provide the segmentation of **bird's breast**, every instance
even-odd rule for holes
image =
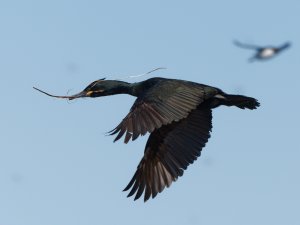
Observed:
[[[263,50],[260,55],[262,58],[267,58],[272,57],[275,53],[274,49],[268,48],[267,48]]]

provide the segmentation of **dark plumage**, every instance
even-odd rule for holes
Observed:
[[[53,97],[73,99],[83,97],[98,97],[119,94],[129,94],[137,97],[128,114],[117,127],[110,132],[111,135],[116,135],[115,141],[119,140],[123,135],[125,143],[136,139],[141,135],[145,135],[148,131],[150,134],[144,152],[144,156],[140,162],[134,175],[124,191],[130,191],[128,196],[135,195],[135,199],[139,198],[144,194],[144,201],[153,198],[165,188],[170,186],[172,182],[177,180],[178,177],[183,175],[184,170],[200,156],[202,150],[209,138],[212,127],[212,109],[221,105],[234,106],[244,109],[255,109],[260,105],[256,99],[239,95],[230,95],[217,88],[197,83],[180,80],[160,78],[152,78],[141,82],[131,84],[122,81],[108,80],[103,79],[95,81],[86,87],[83,91],[78,94],[70,96],[54,96],[42,91],[44,93]]]
[[[253,45],[245,44],[238,41],[234,41],[234,44],[239,47],[247,49],[252,49],[256,51],[255,55],[253,57],[249,58],[249,62],[252,62],[256,60],[264,60],[272,58],[277,55],[284,50],[290,47],[291,46],[291,42],[287,42],[278,47],[272,46],[265,46],[265,47]]]

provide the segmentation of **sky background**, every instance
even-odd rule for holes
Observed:
[[[246,1],[231,0],[223,1],[177,1],[173,0],[131,1],[79,1],[63,0],[41,1],[1,0],[0,5],[0,83],[1,87],[0,132],[0,225],[115,225],[119,224],[142,225],[164,224],[171,225],[299,225],[300,191],[300,150],[299,137],[300,33],[300,4],[299,0],[265,1],[258,0]],[[135,99],[131,96],[121,95],[95,99],[80,99],[72,102],[50,98],[33,90],[32,85],[55,94],[77,93],[94,80],[105,77],[113,78],[144,73],[156,67],[168,67],[150,75],[136,79],[125,79],[129,82],[136,82],[155,76],[189,80],[218,87],[229,93],[246,95],[257,98],[262,106],[254,111],[223,107],[214,110],[212,135],[201,156],[171,188],[165,190],[155,198],[145,203],[141,200],[135,202],[122,191],[132,177],[143,154],[147,136],[125,145],[120,141],[113,144],[113,137],[104,134],[114,128],[126,115]],[[292,41],[292,47],[270,61],[250,63],[246,60],[255,52],[238,48],[231,43],[234,39],[258,45],[279,45],[286,41]]]

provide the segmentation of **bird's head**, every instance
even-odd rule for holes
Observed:
[[[99,97],[109,95],[109,94],[116,85],[114,83],[116,82],[111,80],[105,80],[104,78],[95,81],[88,85],[81,93],[82,97]]]
[[[110,95],[123,93],[127,93],[128,87],[129,84],[125,82],[114,80],[105,80],[105,78],[94,81],[90,84],[82,91],[77,94],[72,95],[68,96],[62,96],[52,95],[39,89],[34,87],[34,89],[35,89],[49,96],[59,98],[65,98],[71,100],[79,98],[90,97],[94,98],[97,97],[107,96]]]

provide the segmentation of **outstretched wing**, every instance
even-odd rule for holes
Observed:
[[[187,117],[189,113],[193,110],[206,99],[216,94],[218,89],[202,85],[197,85],[194,83],[173,80],[171,81],[165,81],[158,84],[149,90],[143,95],[138,97],[128,114],[117,127],[110,132],[111,135],[117,134],[115,141],[119,140],[125,133],[124,143],[128,143],[129,139],[135,140],[140,135],[144,135],[148,132],[152,132],[156,129],[160,128],[162,125],[166,125],[180,120]]]
[[[291,44],[290,42],[287,42],[283,44],[278,48],[280,51],[288,48],[292,45]]]
[[[250,49],[259,50],[263,49],[263,47],[255,45],[253,45],[242,43],[236,40],[234,40],[233,43],[237,46],[241,48]]]
[[[188,117],[178,122],[163,126],[159,129],[155,130],[149,137],[148,141],[145,148],[144,156],[138,166],[136,172],[124,191],[131,189],[127,197],[129,197],[135,194],[135,200],[139,198],[144,192],[144,201],[147,201],[150,197],[154,198],[158,193],[162,192],[165,187],[169,187],[173,181],[176,181],[178,177],[183,175],[184,170],[200,156],[202,148],[204,147],[210,136],[210,132],[212,128],[212,116],[211,109],[200,109],[204,107],[200,107],[197,109],[192,111]]]

